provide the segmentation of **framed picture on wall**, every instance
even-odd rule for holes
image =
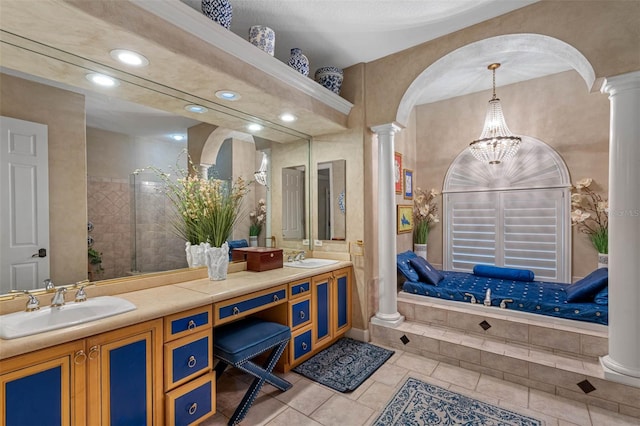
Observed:
[[[394,152],[394,170],[395,186],[395,190],[396,194],[400,194],[403,192],[402,171],[402,154],[398,152]]]
[[[414,172],[410,169],[404,169],[403,172],[404,192],[403,197],[404,195],[404,199],[412,200],[413,198],[413,181],[412,177]]]
[[[397,234],[412,232],[413,228],[413,205],[397,205]]]

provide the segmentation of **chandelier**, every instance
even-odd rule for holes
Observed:
[[[519,148],[521,142],[521,138],[512,134],[506,124],[501,106],[500,99],[496,97],[495,86],[495,70],[500,67],[500,63],[493,63],[487,67],[493,72],[493,95],[488,107],[485,120],[484,127],[479,139],[473,141],[469,146],[470,151],[476,159],[492,165],[498,164],[511,158],[515,155]]]
[[[264,186],[267,186],[267,164],[268,162],[267,155],[263,150],[262,155],[262,159],[260,167],[258,171],[254,173],[254,174],[255,181]]]

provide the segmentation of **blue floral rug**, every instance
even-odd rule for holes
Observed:
[[[373,426],[428,425],[446,425],[525,426],[542,426],[544,422],[477,400],[410,377],[397,392],[374,423]]]
[[[305,376],[310,379],[341,392],[349,392],[354,390],[361,384],[393,355],[394,351],[385,349],[371,344],[347,338],[342,338],[335,343],[293,369],[296,372]]]

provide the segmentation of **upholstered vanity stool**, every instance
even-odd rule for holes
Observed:
[[[256,377],[229,421],[228,425],[236,425],[244,418],[264,383],[269,383],[281,391],[286,391],[291,387],[291,383],[274,375],[272,371],[287,345],[291,336],[289,327],[281,324],[265,321],[255,318],[246,318],[214,329],[214,356],[219,360],[215,368],[217,380],[229,364]],[[256,356],[271,349],[271,353],[262,367],[250,360]]]

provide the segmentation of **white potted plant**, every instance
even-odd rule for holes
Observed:
[[[608,212],[609,208],[607,199],[605,199],[591,188],[593,181],[591,178],[585,178],[578,181],[571,189],[571,203],[572,205],[571,218],[572,225],[577,227],[580,232],[587,234],[592,244],[598,253],[598,268],[604,267],[608,267]]]
[[[420,188],[416,188],[414,196],[413,214],[414,220],[414,229],[413,233],[414,251],[417,255],[423,257],[426,261],[427,255],[427,242],[430,229],[440,221],[437,214],[438,208],[435,198],[440,195],[434,188],[427,192]]]

